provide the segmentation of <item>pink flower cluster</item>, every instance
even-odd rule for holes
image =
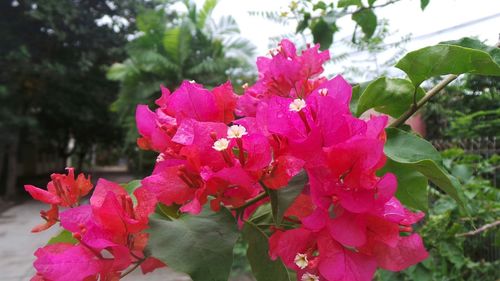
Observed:
[[[88,205],[80,205],[80,199],[87,194],[93,187],[92,183],[81,173],[75,181],[73,169],[69,169],[68,175],[60,174],[52,174],[52,181],[47,184],[47,191],[27,184],[24,188],[36,199],[52,206],[48,212],[41,211],[41,217],[46,220],[45,224],[36,227],[31,231],[36,232],[43,231],[59,221],[63,228],[71,233],[77,243],[62,242],[48,245],[35,251],[36,260],[33,264],[38,273],[32,278],[33,281],[50,280],[66,281],[81,280],[89,281],[94,280],[119,280],[122,272],[133,264],[139,263],[144,274],[165,265],[153,257],[145,257],[143,252],[148,240],[147,234],[142,232],[148,225],[148,217],[154,210],[156,203],[155,197],[143,188],[139,188],[134,191],[134,196],[138,203],[134,205],[133,201],[124,188],[117,184],[103,179],[99,180]],[[59,214],[58,207],[69,207]]]
[[[143,180],[142,184],[164,204],[181,204],[181,211],[197,214],[209,199],[212,209],[217,210],[220,205],[238,207],[262,193],[265,188],[277,189],[285,187],[290,179],[302,169],[306,170],[310,180],[304,192],[288,211],[288,215],[300,219],[300,227],[292,230],[277,230],[270,239],[270,254],[273,259],[280,258],[289,267],[298,271],[299,280],[371,280],[377,267],[398,271],[420,262],[427,257],[421,238],[412,232],[411,225],[423,218],[423,213],[411,213],[394,196],[397,187],[396,176],[388,173],[381,177],[376,176],[376,171],[383,167],[386,159],[383,150],[387,117],[381,116],[364,120],[354,117],[350,112],[351,87],[340,75],[330,80],[319,75],[323,72],[322,64],[330,58],[327,51],[319,52],[319,46],[309,47],[298,56],[294,44],[284,39],[277,49],[271,51],[271,57],[258,58],[259,79],[252,87],[245,87],[245,94],[238,98],[228,82],[210,91],[195,83],[186,81],[172,94],[163,88],[161,98],[155,102],[159,107],[154,113],[145,106],[139,106],[136,115],[140,135],[139,146],[154,150],[160,153],[152,176]]]
[[[103,180],[99,181],[88,205],[78,206],[79,199],[90,191],[92,184],[81,175],[75,181],[72,169],[68,175],[54,175],[47,191],[26,185],[26,189],[35,198],[52,206],[50,210],[40,212],[46,223],[33,229],[38,232],[58,222],[79,241],[75,244],[59,243],[39,249],[36,253],[37,280],[116,280],[132,264],[140,264],[145,272],[164,265],[159,261],[143,254],[148,236],[142,232],[148,227],[148,216],[159,202],[193,215],[199,214],[206,203],[216,212],[223,206],[233,210],[244,210],[237,219],[248,219],[258,206],[270,200],[263,196],[271,189],[285,188],[292,177],[305,170],[310,180],[286,213],[284,218],[297,224],[295,229],[275,227],[269,242],[269,253],[272,259],[280,258],[286,266],[297,271],[298,281],[354,281],[371,280],[377,268],[398,271],[424,260],[428,255],[418,234],[413,233],[412,226],[423,217],[423,213],[412,213],[394,197],[398,182],[393,174],[377,175],[377,171],[384,166],[386,158],[383,151],[387,121],[385,116],[372,117],[366,120],[356,118],[350,112],[351,87],[340,75],[330,80],[322,76],[322,66],[330,57],[327,51],[319,52],[319,46],[308,47],[298,55],[294,44],[284,39],[270,56],[258,58],[259,79],[252,87],[244,86],[244,95],[237,96],[229,82],[209,90],[193,81],[185,81],[172,93],[164,87],[153,112],[145,105],[138,105],[136,113],[137,127],[141,136],[137,141],[140,148],[159,152],[153,173],[141,181],[141,187],[134,191],[135,203],[120,185]],[[59,215],[58,206],[70,207]]]

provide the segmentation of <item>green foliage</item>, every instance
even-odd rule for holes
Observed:
[[[149,245],[152,255],[169,265],[172,269],[187,273],[195,281],[220,281],[227,280],[229,275],[233,259],[233,248],[238,238],[238,231],[233,217],[229,211],[223,208],[220,212],[214,213],[206,208],[202,213],[196,216],[184,215],[177,219],[168,220],[152,217],[150,218],[149,241]]]
[[[60,233],[50,239],[47,243],[47,245],[50,245],[58,243],[66,243],[75,244],[79,241],[73,237],[72,233],[66,230],[62,230]]]
[[[426,123],[434,125],[426,127],[427,137],[431,139],[444,139],[465,138],[470,139],[482,137],[492,137],[497,136],[500,129],[498,121],[500,118],[498,110],[500,107],[500,77],[486,76],[467,75],[455,86],[446,88],[444,93],[433,98],[423,109],[423,117]]]
[[[424,175],[410,167],[403,165],[405,164],[398,163],[390,159],[388,159],[384,167],[379,172],[380,176],[388,172],[395,174],[397,178],[398,186],[396,196],[404,205],[410,208],[418,210],[427,211],[428,209],[428,180]]]
[[[399,117],[402,114],[416,101],[420,100],[425,94],[422,88],[417,88],[417,91],[410,81],[405,79],[381,77],[368,84],[365,90],[361,94],[357,103],[356,115],[359,116],[367,110],[372,108],[379,112],[387,114],[395,118]]]
[[[251,222],[246,221],[243,230],[243,238],[248,244],[247,257],[251,266],[253,274],[257,281],[291,281],[290,273],[283,263],[279,259],[272,261],[269,256],[268,237],[258,226]]]
[[[418,171],[458,202],[463,207],[465,207],[463,196],[460,193],[460,184],[457,179],[448,173],[441,165],[441,157],[434,147],[428,142],[415,135],[393,128],[386,129],[387,135],[387,141],[384,147],[384,151],[388,158],[395,162],[400,164],[405,167]]]
[[[435,76],[447,74],[460,74],[467,73],[485,75],[491,75],[500,76],[500,67],[487,52],[453,45],[440,44],[423,48],[409,53],[402,58],[395,66],[404,71],[412,81],[414,85],[418,86],[424,81]]]
[[[264,12],[254,12],[250,15],[259,15],[278,23],[289,23],[290,19],[297,21],[296,33],[306,33],[310,31],[313,37],[314,43],[319,43],[322,49],[328,49],[332,45],[335,33],[339,30],[336,23],[343,18],[349,16],[356,25],[352,38],[352,42],[359,46],[364,42],[368,42],[375,37],[377,29],[383,29],[383,20],[377,20],[376,9],[401,1],[387,1],[378,5],[375,4],[376,0],[368,0],[367,4],[360,0],[317,1],[313,0],[305,0],[303,1],[291,1],[289,5],[289,10],[280,13]],[[422,1],[422,8],[423,10],[430,0]],[[362,34],[357,31],[359,26]],[[363,34],[361,42],[358,40]]]
[[[352,20],[356,22],[361,28],[366,37],[367,38],[371,38],[373,35],[377,26],[377,17],[373,11],[372,9],[363,9],[356,12],[352,15]]]
[[[302,191],[304,187],[307,182],[307,176],[305,172],[301,172],[293,178],[290,181],[287,187],[276,190],[267,189],[271,201],[271,205],[274,222],[278,225],[280,225],[283,219],[284,214],[288,208]]]
[[[462,179],[462,188],[468,200],[471,212],[470,216],[464,217],[464,214],[454,200],[449,196],[431,189],[432,206],[422,226],[419,230],[431,255],[429,259],[400,273],[395,273],[383,271],[379,272],[378,279],[386,281],[393,280],[413,281],[434,280],[438,281],[453,280],[463,281],[470,280],[496,281],[500,276],[498,269],[500,262],[497,257],[486,257],[485,253],[496,247],[493,242],[493,238],[498,235],[498,229],[493,228],[474,236],[462,237],[457,237],[457,234],[468,232],[474,229],[473,225],[479,226],[497,220],[500,215],[500,191],[493,186],[491,182],[482,178],[485,172],[491,173],[490,167],[497,163],[498,154],[488,158],[478,155],[465,153],[460,149],[450,149],[442,153],[446,169],[451,172],[459,166],[473,172],[466,178]]]
[[[314,43],[319,43],[322,50],[327,49],[332,44],[333,40],[333,35],[337,30],[336,26],[334,25],[329,24],[324,20],[320,18],[319,20],[315,21],[311,28]]]
[[[128,128],[127,143],[131,148],[137,136],[134,117],[135,108],[137,104],[152,104],[154,100],[159,97],[159,85],[162,84],[173,91],[183,80],[194,80],[210,88],[231,79],[235,86],[254,80],[254,71],[250,63],[254,50],[253,45],[247,40],[239,37],[239,29],[234,19],[230,16],[222,17],[218,23],[210,18],[211,13],[216,6],[217,1],[207,0],[199,10],[194,3],[188,1],[182,2],[187,7],[188,13],[179,13],[171,9],[170,5],[180,1],[167,2],[161,5],[162,9],[146,9],[137,16],[138,27],[141,32],[136,38],[128,43],[126,47],[128,58],[120,63],[113,64],[108,71],[108,78],[120,82],[120,92],[118,98],[111,108],[119,114],[123,125]]]

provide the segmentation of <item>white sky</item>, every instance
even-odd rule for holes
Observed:
[[[405,49],[408,51],[435,44],[442,41],[457,39],[467,36],[476,36],[492,45],[498,41],[500,30],[500,0],[432,0],[424,12],[420,11],[420,0],[404,0],[402,1],[379,9],[375,12],[379,18],[385,18],[389,20],[389,28],[396,33],[387,39],[388,43],[398,41],[404,36],[410,34],[416,37],[478,19],[497,14],[497,17],[469,26],[433,36],[425,39],[415,40],[405,45]],[[286,0],[221,0],[213,13],[213,17],[216,21],[221,15],[232,15],[238,22],[243,37],[250,39],[257,47],[257,55],[264,55],[269,48],[269,38],[275,36],[294,32],[296,24],[292,23],[287,27],[256,16],[249,16],[248,11],[280,11],[285,10],[290,1]],[[379,74],[375,68],[374,58],[367,55],[358,53],[345,60],[327,66],[327,73],[332,74],[344,72],[346,67],[356,65],[368,69],[367,73],[361,76],[353,75],[358,79],[369,79]],[[354,25],[351,19],[347,18],[337,23],[342,29],[334,38],[342,38],[352,35]],[[397,50],[390,50],[377,57],[377,62],[382,63],[394,54]],[[338,46],[334,44],[330,50],[333,57],[346,51],[345,46]],[[197,0],[196,2],[203,4],[204,0]],[[384,3],[385,1],[379,0],[375,3]]]

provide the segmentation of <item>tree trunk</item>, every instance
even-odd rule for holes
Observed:
[[[18,153],[19,139],[19,132],[15,132],[15,134],[8,148],[7,155],[7,170],[6,191],[6,195],[5,193],[7,199],[15,199],[18,193],[17,186],[18,161],[18,156],[17,158]]]

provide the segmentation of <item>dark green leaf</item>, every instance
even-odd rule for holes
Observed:
[[[384,147],[384,151],[388,158],[404,166],[415,170],[421,173],[455,200],[464,208],[463,195],[461,194],[460,185],[457,179],[450,175],[440,166],[441,158],[439,154],[431,144],[423,139],[413,134],[394,128],[387,128],[387,141]]]
[[[156,208],[155,212],[165,218],[170,219],[174,219],[179,218],[181,214],[179,211],[179,207],[178,205],[174,205],[168,206],[162,203],[158,203],[156,207]]]
[[[359,116],[367,110],[373,108],[378,112],[385,113],[395,118],[397,118],[407,110],[410,108],[414,100],[415,87],[413,85],[410,81],[405,79],[382,77],[370,83],[364,92],[360,96],[357,107],[356,115]],[[418,88],[416,95],[416,102],[425,95],[424,89]]]
[[[371,38],[373,35],[377,26],[377,17],[372,10],[373,9],[362,9],[352,15],[352,20],[354,20],[361,28],[366,37],[367,38]]]
[[[430,1],[431,0],[420,0],[420,4],[422,12],[425,8],[426,8]]]
[[[148,247],[151,249],[152,255],[166,263],[170,267],[175,270],[189,274],[194,281],[224,281],[228,279],[233,259],[233,248],[238,238],[238,232],[234,218],[228,210],[224,209],[215,213],[206,208],[197,216],[185,215],[176,220],[171,221],[154,218],[150,218],[150,235]]]
[[[75,244],[79,241],[73,237],[71,232],[70,232],[66,230],[62,230],[59,234],[53,237],[48,241],[47,245],[51,245],[57,243],[66,243]]]
[[[246,221],[243,230],[243,238],[248,244],[247,257],[251,266],[253,274],[257,281],[291,281],[288,270],[279,259],[272,261],[269,256],[268,238],[265,233],[254,224]]]
[[[490,55],[483,51],[452,45],[439,44],[434,46],[426,47],[409,53],[402,58],[395,66],[404,71],[412,81],[414,85],[419,85],[424,81],[432,77],[447,74],[457,74],[467,73],[483,75],[489,75],[500,76],[500,66],[496,64]]]
[[[320,45],[320,49],[323,50],[328,49],[331,45],[333,41],[333,34],[336,30],[337,29],[333,27],[335,26],[330,25],[322,18],[320,18],[312,27],[312,32],[314,43],[319,43]]]
[[[378,172],[382,175],[388,172],[395,174],[397,178],[398,186],[396,196],[405,206],[423,211],[427,211],[428,207],[428,197],[427,188],[428,182],[426,177],[412,168],[400,163],[395,162],[390,159],[388,159],[384,167]]]
[[[303,171],[297,175],[289,182],[288,186],[277,190],[269,190],[272,209],[273,217],[277,225],[280,225],[283,219],[284,214],[288,208],[302,191],[307,180],[307,174]]]
[[[362,1],[360,0],[339,0],[338,5],[336,5],[340,8],[347,7],[352,5],[360,7],[362,6]]]
[[[311,17],[310,15],[311,14],[306,12],[305,14],[304,12],[303,18],[298,24],[296,29],[296,33],[300,33],[304,31],[309,25],[309,21]]]
[[[370,7],[374,5],[373,4],[377,1],[375,0],[368,0],[368,3]]]

